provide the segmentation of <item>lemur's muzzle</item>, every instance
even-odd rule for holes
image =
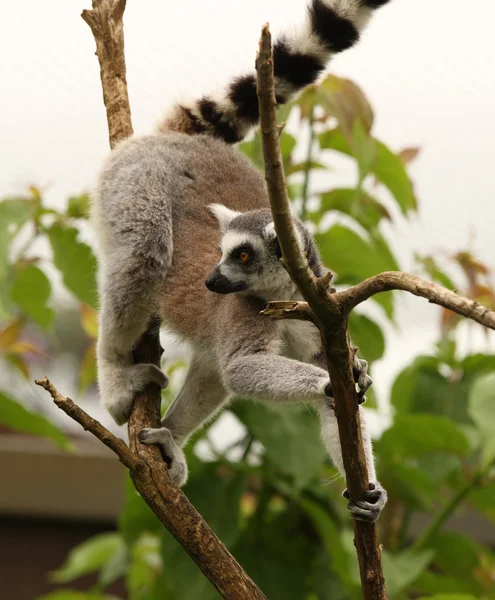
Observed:
[[[225,275],[221,274],[217,267],[205,282],[206,287],[213,292],[221,294],[227,294],[246,290],[248,286],[246,282],[231,282]]]

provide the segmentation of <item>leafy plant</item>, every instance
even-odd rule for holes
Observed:
[[[384,549],[384,567],[390,599],[427,597],[436,600],[494,600],[495,556],[493,548],[442,527],[458,507],[468,507],[495,522],[494,370],[495,356],[475,354],[460,357],[456,342],[457,320],[443,312],[436,349],[418,358],[398,375],[392,390],[393,421],[375,445],[380,477],[391,498],[379,523]],[[209,443],[209,428],[199,431],[187,449],[190,477],[184,492],[271,600],[357,600],[361,595],[356,557],[352,544],[352,527],[334,468],[325,461],[316,418],[305,406],[278,407],[237,401],[228,409],[242,425],[243,432],[231,446],[220,453]],[[419,152],[413,147],[395,153],[373,136],[373,110],[360,88],[350,81],[331,76],[282,111],[287,124],[280,141],[294,209],[314,228],[325,263],[336,273],[336,285],[349,285],[381,271],[400,268],[382,228],[383,224],[417,211],[417,200],[405,167]],[[32,188],[28,197],[8,199],[0,204],[0,354],[27,378],[31,357],[46,351],[37,340],[51,340],[55,315],[51,272],[45,267],[54,264],[66,289],[80,305],[81,323],[87,339],[81,358],[80,390],[90,389],[95,377],[94,351],[96,335],[95,259],[79,233],[87,208],[87,196],[70,199],[64,213],[45,208],[40,191]],[[217,593],[160,523],[126,477],[124,506],[115,532],[88,540],[73,550],[51,580],[66,584],[89,572],[98,573],[98,584],[89,592],[57,591],[42,600],[104,598],[110,583],[123,578],[129,599],[218,599]],[[466,252],[447,258],[429,256],[418,258],[418,264],[431,278],[489,304],[494,298],[487,267]],[[0,422],[17,429],[48,436],[64,447],[67,439],[45,419],[24,413],[16,399],[5,393],[0,398]],[[354,314],[349,327],[362,355],[372,362],[383,357],[387,343],[379,322],[365,313]],[[344,160],[354,167],[355,185],[329,189],[325,173]],[[394,320],[394,298],[391,294],[374,297],[384,320]],[[258,134],[240,148],[261,167],[260,139]],[[41,259],[34,251],[33,241],[44,240],[52,253],[51,260]],[[467,284],[449,275],[449,259],[459,266]],[[428,526],[417,533],[414,516],[427,516]],[[210,449],[210,460],[197,451],[199,440]],[[169,364],[167,372],[181,367]]]

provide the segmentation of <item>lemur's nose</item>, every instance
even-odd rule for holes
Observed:
[[[209,277],[205,282],[206,287],[211,291],[214,291],[215,289],[216,278],[214,277]]]
[[[224,293],[232,290],[231,289],[232,285],[228,278],[223,275],[219,273],[213,273],[205,282],[206,287],[211,291],[219,293]]]

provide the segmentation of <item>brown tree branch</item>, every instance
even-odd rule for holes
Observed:
[[[106,109],[109,133],[110,146],[113,148],[119,141],[128,137],[133,133],[126,77],[126,68],[124,50],[123,15],[125,8],[126,0],[92,0],[93,10],[83,10],[81,16],[90,27],[96,42],[96,52],[100,65],[100,72],[104,102]]]
[[[142,445],[138,440],[138,432],[145,427],[158,427],[160,423],[161,392],[157,385],[150,385],[144,392],[136,396],[128,423],[130,450],[116,438],[67,399],[59,406],[115,451],[130,470],[134,485],[143,498],[216,588],[223,598],[233,600],[267,600],[264,595],[249,577],[171,479],[158,447]],[[125,9],[125,0],[92,0],[93,9],[83,11],[82,17],[90,26],[96,41],[96,53],[99,59],[104,101],[106,107],[110,144],[112,148],[120,141],[133,134],[127,88],[122,17]],[[151,324],[137,345],[134,354],[134,361],[160,365],[159,321],[158,317]],[[70,406],[71,413],[65,409]]]
[[[401,290],[426,299],[431,303],[441,306],[495,331],[495,312],[473,300],[462,296],[435,283],[426,280],[418,276],[402,272],[383,272],[343,291],[334,294],[334,298],[341,306],[344,314],[348,314],[358,305],[376,294],[393,290]],[[269,303],[262,313],[276,320],[287,319],[314,320],[308,302],[280,301]]]
[[[392,290],[402,290],[426,299],[431,303],[439,305],[489,328],[495,329],[495,312],[477,302],[464,297],[435,283],[426,280],[415,275],[401,272],[383,272],[339,293],[339,300],[348,313],[356,306],[376,294]]]
[[[70,399],[60,394],[50,381],[46,378],[35,382],[49,392],[57,406],[116,453],[123,464],[128,467],[136,488],[164,525],[187,551],[216,588],[223,598],[235,600],[266,600],[266,598],[246,574],[182,492],[170,479],[163,459],[152,461],[146,456],[132,450],[128,446],[80,408]]]
[[[347,315],[335,294],[330,294],[326,291],[327,281],[319,284],[309,267],[300,247],[291,215],[283,169],[276,118],[276,103],[274,87],[273,62],[269,27],[264,26],[257,61],[257,85],[266,180],[277,236],[281,247],[284,263],[290,275],[308,304],[315,317],[315,323],[320,330],[335,398],[335,413],[337,418],[348,491],[352,502],[362,499],[364,493],[368,488],[368,476],[362,441],[357,397],[352,372],[352,354],[347,331]],[[387,597],[375,525],[354,520],[355,543],[359,562],[363,595],[365,600],[383,600]]]

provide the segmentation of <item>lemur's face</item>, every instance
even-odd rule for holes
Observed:
[[[210,291],[223,294],[234,293],[254,293],[268,298],[272,294],[291,285],[290,279],[280,260],[281,256],[280,249],[274,230],[271,214],[268,209],[239,213],[231,210],[221,205],[212,205],[210,208],[218,220],[221,228],[221,236],[220,245],[223,257],[206,281],[206,286]]]

